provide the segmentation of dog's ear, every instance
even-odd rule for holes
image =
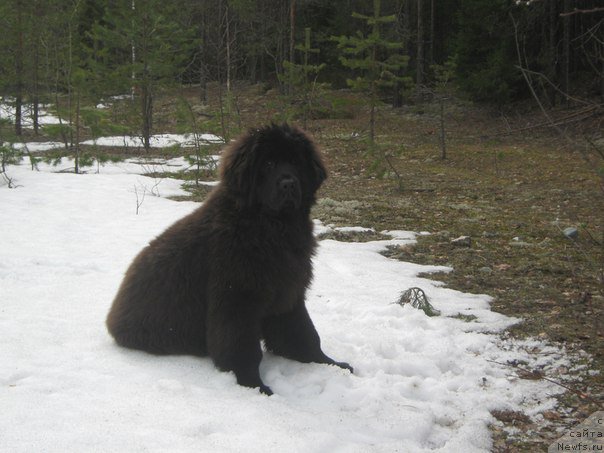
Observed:
[[[257,145],[258,147],[256,134],[252,131],[237,140],[224,150],[221,160],[220,169],[220,180],[230,188],[238,193],[243,194],[247,197],[251,193],[255,178],[253,167],[253,161]]]
[[[307,146],[311,169],[311,173],[313,176],[313,192],[315,192],[327,178],[327,171],[320,154],[313,141],[307,136]]]
[[[313,151],[311,155],[311,162],[315,175],[316,189],[318,189],[321,185],[327,178],[327,171],[322,161],[322,160],[317,151],[313,145]]]
[[[298,128],[285,125],[282,127],[288,130],[293,137],[295,141],[299,143],[305,150],[310,163],[310,173],[312,176],[312,191],[315,192],[327,178],[327,171],[317,147],[312,138],[304,131]]]

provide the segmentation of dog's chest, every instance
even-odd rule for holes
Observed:
[[[268,286],[267,312],[271,313],[282,313],[290,310],[304,298],[305,290],[310,284],[312,277],[311,252],[303,250],[297,250],[287,247],[281,247],[280,250],[275,250],[272,256],[270,275],[265,275],[264,284]]]

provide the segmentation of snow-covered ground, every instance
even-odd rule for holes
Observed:
[[[203,145],[214,143],[224,143],[222,138],[212,134],[188,134],[159,134],[150,136],[150,143],[151,147],[156,147],[160,148],[178,145],[184,147],[194,147],[196,143]],[[119,146],[129,148],[130,147],[138,148],[143,147],[142,137],[124,136],[115,136],[111,137],[102,137],[92,140],[83,141],[82,144],[86,145],[109,146]]]
[[[13,100],[0,97],[0,119],[6,119],[14,123],[15,116],[14,107],[12,105]],[[38,115],[38,121],[40,125],[55,124],[60,124],[60,119],[48,112],[48,105],[40,105]],[[29,104],[24,104],[22,112],[22,126],[25,128],[33,128],[32,111],[32,106]]]
[[[160,148],[169,147],[177,145],[185,148],[190,147],[219,143],[225,143],[222,138],[213,134],[198,134],[189,133],[185,134],[155,134],[150,137],[150,147]],[[129,148],[143,148],[142,137],[125,135],[121,136],[101,137],[80,142],[84,145],[109,146],[117,146]],[[29,142],[27,143],[14,143],[12,148],[32,152],[39,152],[64,147],[62,142]],[[15,118],[13,100],[0,98],[0,118],[13,122]],[[48,106],[41,106],[39,112],[39,125],[54,124],[60,124],[61,120],[47,111]],[[23,107],[23,114],[22,123],[24,128],[33,128],[32,111],[32,105],[26,104]],[[96,108],[104,108],[104,105],[100,104]],[[119,100],[119,96],[114,98]]]
[[[15,143],[11,144],[12,148],[19,151],[26,153],[28,152],[33,153],[55,149],[60,148],[64,148],[65,144],[61,142],[51,141],[45,142],[39,142]]]
[[[194,168],[196,165],[191,164],[187,158],[181,157],[167,159],[151,157],[135,157],[115,162],[109,161],[99,164],[95,162],[92,166],[80,166],[80,172],[86,174],[90,173],[115,174],[136,174],[143,175],[153,173],[175,173]],[[53,162],[52,166],[43,162],[38,162],[35,166],[39,169],[46,172],[73,172],[74,166],[74,159],[70,157],[63,157]],[[206,162],[212,162],[217,165],[219,158],[217,155],[209,155]],[[217,181],[210,181],[203,183],[209,185],[215,185]],[[7,175],[12,176],[13,172],[9,170]]]
[[[201,146],[218,143],[224,143],[222,138],[212,134],[199,134],[197,137],[193,134],[158,134],[150,136],[150,144],[152,148],[162,148],[174,146],[179,146],[185,148],[194,148],[196,142]],[[124,135],[123,136],[100,137],[93,140],[87,140],[80,143],[83,145],[109,146],[129,148],[143,148],[143,142],[141,137]],[[12,148],[25,152],[35,153],[65,147],[64,143],[60,142],[32,142],[22,143],[18,142],[11,144]]]
[[[212,134],[199,134],[197,137],[193,134],[158,134],[150,136],[150,144],[152,148],[162,148],[174,146],[179,146],[185,148],[194,148],[196,142],[201,146],[224,142],[222,138]],[[101,137],[93,140],[87,140],[80,143],[83,145],[108,146],[130,148],[143,148],[143,143],[142,138],[133,136],[124,135],[124,136]],[[23,143],[19,142],[11,144],[12,148],[20,151],[33,153],[65,147],[64,142],[48,141],[46,142],[29,142]]]
[[[559,388],[548,382],[517,379],[509,368],[493,362],[522,361],[528,367],[555,368],[568,365],[563,352],[534,340],[521,342],[501,338],[498,332],[517,321],[489,310],[489,296],[460,293],[417,274],[445,269],[390,260],[378,253],[387,245],[413,242],[415,233],[392,231],[384,241],[346,243],[323,239],[314,262],[315,278],[308,295],[308,306],[328,355],[351,364],[356,371],[353,375],[336,367],[298,363],[266,353],[261,366],[262,379],[276,392],[271,398],[237,385],[233,374],[216,371],[209,359],[184,356],[158,357],[117,347],[105,330],[104,319],[128,263],[145,244],[169,225],[198,206],[192,202],[174,202],[163,197],[181,193],[179,180],[156,180],[111,166],[86,175],[59,173],[40,163],[41,172],[31,171],[26,163],[7,169],[17,189],[0,188],[0,452],[164,452],[420,452],[424,451],[463,452],[489,451],[491,443],[488,425],[495,422],[489,411],[496,409],[520,410],[539,421],[539,412],[551,408]],[[429,318],[421,311],[393,304],[402,290],[415,286],[422,287],[442,316]],[[137,187],[150,189],[137,212]],[[466,322],[456,314],[476,316],[475,321]],[[149,195],[154,186],[162,197]],[[327,231],[331,227],[318,224],[317,230]]]

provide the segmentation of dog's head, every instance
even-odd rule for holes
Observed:
[[[221,181],[229,190],[233,192],[250,207],[255,207],[271,213],[295,212],[301,209],[308,210],[314,201],[316,192],[327,176],[326,171],[316,147],[310,138],[299,129],[284,124],[282,125],[272,125],[259,129],[255,129],[240,138],[224,151],[220,167]]]

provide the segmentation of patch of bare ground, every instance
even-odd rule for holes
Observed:
[[[431,276],[444,282],[451,288],[473,293],[485,293],[494,297],[493,310],[524,319],[508,332],[518,338],[533,337],[565,347],[569,354],[585,351],[593,358],[581,372],[572,372],[561,378],[554,378],[568,389],[560,398],[558,408],[543,414],[538,423],[521,414],[494,413],[494,451],[541,451],[560,436],[560,430],[572,426],[604,406],[604,300],[602,276],[604,237],[604,197],[595,169],[588,166],[577,151],[561,145],[560,140],[546,131],[537,130],[531,135],[510,132],[536,117],[513,122],[467,106],[457,106],[448,113],[449,136],[447,160],[440,160],[434,117],[401,111],[383,111],[378,138],[382,143],[404,144],[404,151],[396,160],[396,166],[404,178],[403,191],[397,191],[394,180],[375,179],[367,174],[368,161],[363,156],[363,141],[352,138],[353,124],[348,130],[330,134],[324,123],[319,131],[319,142],[327,154],[332,176],[320,194],[335,200],[354,201],[356,209],[329,214],[321,211],[323,222],[341,225],[359,225],[381,229],[402,229],[431,232],[430,236],[420,236],[415,246],[388,250],[391,257],[411,262],[451,266],[455,271]],[[469,247],[455,246],[451,240],[463,235],[471,238]],[[510,375],[525,379],[531,370],[521,371],[510,363]],[[566,227],[576,227],[579,233],[577,239],[569,239],[562,233]]]

